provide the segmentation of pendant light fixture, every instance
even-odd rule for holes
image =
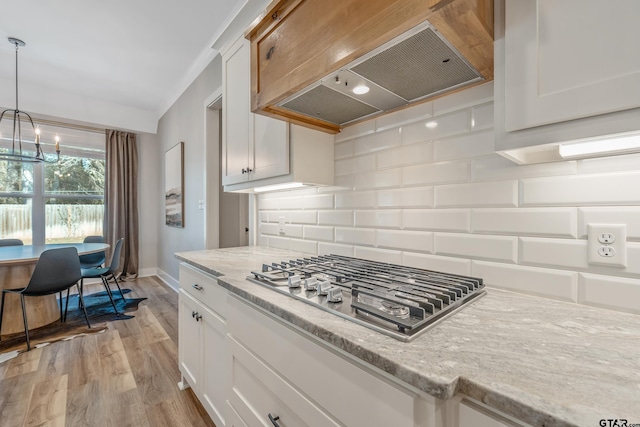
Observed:
[[[31,117],[28,113],[19,110],[18,103],[18,48],[27,45],[20,39],[9,37],[8,42],[15,46],[16,54],[16,105],[14,110],[8,109],[3,111],[0,115],[0,125],[6,114],[9,119],[13,114],[13,127],[12,144],[11,148],[6,151],[0,151],[0,160],[28,163],[53,163],[58,162],[60,158],[59,138],[56,134],[55,141],[56,158],[46,158],[40,143],[40,129],[36,127]],[[22,131],[22,121],[30,123],[33,133],[33,137],[34,149],[26,149],[26,144],[23,144]],[[31,132],[26,133],[31,134]]]

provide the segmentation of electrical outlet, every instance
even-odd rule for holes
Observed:
[[[626,268],[626,224],[588,224],[588,264],[601,265]]]
[[[284,216],[280,216],[279,218],[278,216],[278,232],[281,233],[285,233],[285,218]]]

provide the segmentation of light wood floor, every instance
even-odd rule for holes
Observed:
[[[193,394],[191,390],[180,391],[177,386],[180,377],[177,358],[178,332],[178,295],[155,277],[148,277],[125,283],[125,287],[133,290],[127,296],[149,298],[140,304],[132,319],[110,322],[106,332],[59,342],[21,354],[16,358],[0,364],[0,427],[24,426],[187,426],[215,426]],[[89,289],[85,286],[87,293],[99,291],[104,288]]]

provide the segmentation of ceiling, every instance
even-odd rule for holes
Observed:
[[[266,0],[64,0],[22,0],[4,2],[0,16],[0,107],[15,109],[15,47],[7,41],[8,36],[24,40],[27,46],[19,48],[19,108],[32,114],[118,128],[155,133],[158,120],[215,56],[232,32],[237,35],[267,6]]]

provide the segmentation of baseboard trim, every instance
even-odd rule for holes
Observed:
[[[156,274],[159,279],[163,281],[166,285],[172,289],[177,293],[179,292],[179,282],[172,277],[161,269],[157,268],[156,270],[157,272]]]

